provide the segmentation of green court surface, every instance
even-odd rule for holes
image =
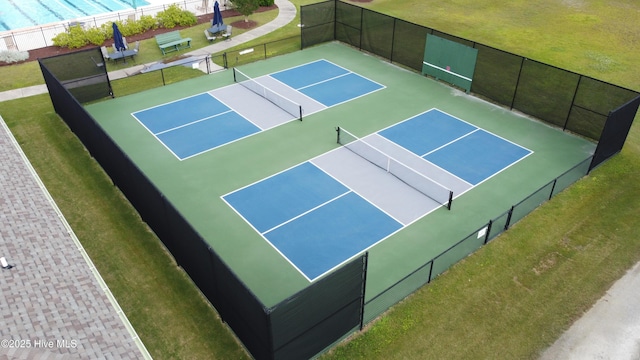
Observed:
[[[366,298],[370,299],[386,288],[507,210],[513,205],[591,155],[595,148],[595,144],[471,96],[416,73],[402,69],[382,60],[337,43],[329,43],[294,53],[246,65],[241,69],[254,78],[324,58],[387,87],[381,90],[304,117],[303,121],[292,121],[190,158],[181,162],[132,116],[134,112],[233,84],[233,74],[230,70],[116,99],[86,106],[89,112],[183,215],[199,233],[266,306],[272,306],[310,284],[301,274],[220,198],[224,195],[337,148],[335,127],[342,126],[361,138],[432,108],[436,108],[534,151],[531,155],[455,199],[451,210],[438,209],[371,248],[369,253]]]

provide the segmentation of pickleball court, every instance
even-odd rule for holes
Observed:
[[[239,67],[236,81],[232,69],[86,107],[95,119],[207,243],[266,306],[275,304],[323,277],[344,262],[368,250],[367,297],[372,297],[445,249],[512,205],[592,154],[595,144],[477,99],[442,84],[337,43],[331,43]],[[272,91],[291,102],[277,105],[256,91]],[[302,122],[295,112],[295,106],[302,107]],[[450,191],[453,195],[450,210],[446,207]],[[252,90],[238,82],[249,81]]]

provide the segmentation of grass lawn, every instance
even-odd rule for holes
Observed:
[[[329,359],[535,358],[589,308],[627,269],[640,260],[640,231],[636,224],[640,206],[640,131],[636,122],[622,152],[509,230],[389,311],[366,330],[324,356]],[[8,124],[153,357],[157,359],[223,359],[248,358],[243,349],[168,254],[126,200],[54,112],[47,94],[0,103],[0,113]],[[640,7],[634,0],[603,3],[599,1],[530,1],[464,0],[456,1],[372,0],[366,7],[639,91],[640,75],[635,66],[640,49],[640,25],[636,22]],[[0,67],[0,91],[43,82],[37,63]],[[242,47],[298,35],[297,19],[283,28]],[[182,36],[201,37],[202,28]],[[294,0],[295,5],[317,2]]]
[[[163,56],[161,51],[157,45],[154,38],[145,39],[140,42],[140,49],[139,53],[135,58],[135,62],[129,61],[125,64],[121,61],[115,63],[107,60],[107,71],[111,71],[123,69],[134,66],[137,64],[147,64],[174,57],[184,53],[210,45],[208,41],[204,36],[203,31],[211,26],[208,22],[186,29],[180,30],[180,33],[183,38],[191,38],[191,48],[186,49],[178,52],[173,52]],[[12,89],[44,84],[44,80],[40,71],[37,61],[8,66],[0,67],[0,91],[4,91]],[[278,10],[269,10],[271,11],[260,12],[250,16],[250,20],[256,22],[258,26],[263,25],[275,19],[278,14]],[[225,18],[225,23],[232,23],[244,19],[243,16]],[[252,29],[242,29],[237,27],[233,29],[233,36],[237,36]]]

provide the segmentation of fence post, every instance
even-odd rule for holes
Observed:
[[[364,326],[365,304],[366,281],[367,280],[368,258],[368,251],[364,253],[363,261],[363,279],[361,293],[360,319],[360,326],[359,328],[361,332]]]
[[[364,8],[361,8],[361,16],[360,14],[361,19],[359,33],[360,33],[359,40],[358,48],[361,52],[362,48],[363,36],[363,30],[364,12]]]
[[[486,245],[488,243],[490,235],[493,222],[493,220],[490,220],[487,226],[487,231],[485,236],[484,245]]]
[[[578,81],[572,98],[570,109],[565,120],[565,122],[563,126],[563,131],[566,131],[571,114],[571,110],[573,109],[577,95],[583,76],[579,75]]]
[[[555,188],[558,178],[555,178],[553,182],[553,183],[549,196],[548,200],[552,200],[550,199],[554,196],[553,195]]]
[[[514,93],[513,93],[511,102],[510,106],[510,110],[513,110],[515,101],[516,93],[517,95],[520,80],[522,71],[524,66],[524,63],[526,59],[523,56],[521,62],[521,63],[517,79],[515,88],[514,89]]]
[[[389,60],[392,64],[393,62],[393,58],[395,39],[396,25],[398,20],[399,20],[398,18],[394,18],[392,31],[391,48],[390,56]]]
[[[43,39],[45,43],[46,46],[50,46],[49,45],[48,41],[45,35],[42,27],[39,27],[40,30],[43,37]],[[18,47],[17,41],[16,43],[16,47]],[[11,35],[12,37],[13,35],[13,31]],[[15,37],[14,40],[15,42]]]
[[[512,215],[514,208],[514,206],[512,206],[509,211],[505,225],[504,231],[508,230],[510,223]]]

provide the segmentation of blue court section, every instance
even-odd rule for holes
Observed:
[[[325,60],[320,60],[297,67],[272,74],[272,77],[308,96],[328,107],[346,102],[384,88],[384,86],[330,62]]]
[[[530,151],[498,137],[483,130],[477,130],[445,147],[424,156],[425,159],[458,176],[471,184],[476,185],[530,154]]]
[[[400,229],[402,225],[381,211],[309,162],[300,165],[224,196],[223,199],[232,207],[302,273],[308,280],[313,280],[355,255]]]
[[[198,154],[260,131],[258,127],[241,116],[209,94],[205,93],[183,99],[152,108],[133,113],[136,118],[170,150],[181,160]]]
[[[477,129],[476,127],[455,118],[445,113],[436,110],[432,110],[411,118],[384,130],[378,133],[383,136],[416,154],[422,156],[467,134]]]
[[[240,191],[228,195],[224,198],[259,232],[263,233],[297,216],[349,191],[347,188],[327,175],[311,163],[304,163],[294,168],[264,180]]]
[[[216,98],[214,90],[210,93],[200,94],[133,113],[132,115],[142,124],[179,159],[183,160],[269,128],[240,108],[232,109]],[[319,60],[272,74],[267,75],[283,83],[298,92],[307,96],[317,109],[336,105],[384,88],[384,86],[325,60]],[[268,118],[270,114],[262,114]]]
[[[489,178],[530,154],[531,151],[436,109],[432,109],[379,132],[379,134],[445,170],[455,175],[472,185],[476,185]]]

